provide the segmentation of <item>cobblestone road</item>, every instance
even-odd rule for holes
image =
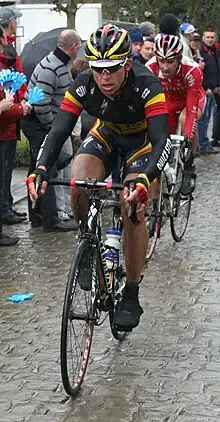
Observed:
[[[140,325],[121,346],[112,339],[107,324],[95,331],[90,363],[82,392],[76,400],[67,400],[62,388],[59,364],[59,345],[60,321],[64,291],[72,250],[76,241],[71,234],[50,235],[42,233],[40,229],[30,230],[28,223],[10,230],[18,233],[23,240],[14,248],[1,248],[0,253],[1,270],[0,275],[1,290],[0,305],[0,422],[79,422],[84,421],[107,422],[220,422],[220,242],[219,215],[220,203],[219,186],[220,170],[218,157],[209,157],[197,161],[199,181],[188,230],[182,244],[174,244],[168,229],[160,241],[155,255],[145,272],[145,280],[141,287],[141,302],[145,310]],[[35,293],[33,299],[23,304],[11,304],[6,298],[15,291],[26,291]]]

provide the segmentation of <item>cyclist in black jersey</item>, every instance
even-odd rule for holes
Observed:
[[[146,67],[135,61],[132,64],[131,51],[131,41],[126,30],[109,24],[98,29],[89,37],[85,49],[85,54],[89,61],[90,69],[78,75],[66,93],[57,116],[43,146],[37,168],[34,173],[29,176],[27,181],[31,199],[37,199],[37,194],[35,188],[35,182],[37,175],[41,176],[42,184],[41,193],[45,192],[48,178],[47,171],[55,162],[64,143],[70,134],[83,109],[97,118],[96,123],[80,147],[74,161],[72,172],[72,178],[77,179],[96,178],[101,181],[110,174],[115,165],[118,151],[122,154],[125,161],[125,188],[121,198],[122,214],[124,225],[126,269],[127,281],[120,306],[117,313],[115,322],[117,326],[128,331],[139,324],[140,317],[143,311],[139,302],[139,281],[145,259],[148,239],[143,210],[148,198],[148,192],[150,184],[156,176],[160,174],[168,159],[171,148],[171,143],[169,138],[168,117],[164,94],[159,81]],[[72,188],[72,204],[74,213],[77,220],[85,221],[88,210],[88,203],[85,197],[77,188]],[[138,217],[141,225],[135,226],[128,217],[126,205],[130,200],[138,203]],[[130,194],[127,185],[130,180],[135,181],[135,190]]]

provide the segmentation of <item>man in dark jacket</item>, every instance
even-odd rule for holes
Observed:
[[[219,125],[218,121],[220,118],[220,55],[220,49],[216,41],[216,35],[215,31],[211,28],[207,28],[203,33],[203,39],[200,52],[205,62],[205,66],[203,70],[203,85],[206,92],[207,99],[207,103],[203,118],[200,120],[198,125],[199,129],[199,145],[201,153],[216,153],[217,151],[210,145],[209,140],[207,134],[208,127],[215,102],[217,106],[217,116],[215,116],[215,121],[213,129],[213,136],[218,129],[216,125]],[[218,137],[216,140],[214,136],[215,141],[213,145],[218,146]]]

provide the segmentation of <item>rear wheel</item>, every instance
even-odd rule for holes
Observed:
[[[60,347],[61,365],[61,373],[64,388],[67,394],[73,396],[77,394],[83,381],[85,374],[89,358],[92,341],[93,331],[96,320],[96,301],[97,279],[97,270],[98,258],[97,247],[93,245],[89,239],[83,239],[80,244],[77,251],[69,273],[64,302],[61,329],[61,343]]]

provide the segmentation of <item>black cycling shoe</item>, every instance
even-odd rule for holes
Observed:
[[[190,196],[193,192],[195,190],[196,184],[196,179],[195,166],[192,165],[190,168],[184,170],[183,182],[181,190],[181,194],[186,197]]]
[[[117,305],[116,307],[114,321],[114,325],[118,331],[124,331],[129,332],[139,324],[140,318],[143,312],[143,310],[139,303],[138,294],[139,290],[139,286],[133,283],[130,283],[125,286],[122,299]]]

